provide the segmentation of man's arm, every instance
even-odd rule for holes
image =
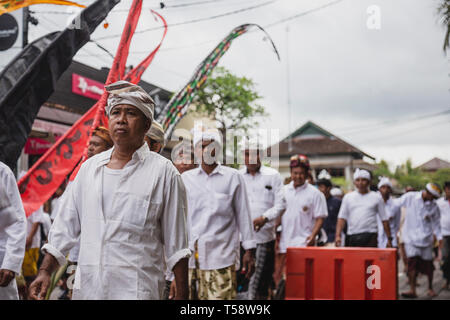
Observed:
[[[336,247],[340,247],[341,245],[341,235],[346,223],[346,220],[342,218],[338,218],[337,227],[336,225],[335,243]]]
[[[392,248],[392,237],[389,222],[388,220],[384,220],[386,221],[382,221],[383,227],[388,239],[388,241],[386,247],[388,248]]]
[[[237,174],[237,183],[233,198],[233,207],[235,214],[236,220],[241,237],[242,246],[246,252],[244,253],[242,271],[246,272],[246,278],[250,278],[254,271],[254,253],[256,246],[256,242],[252,226],[251,214],[250,213],[248,197],[243,177],[239,174]]]
[[[188,300],[189,298],[188,279],[188,258],[181,258],[175,265],[173,269],[173,272],[175,276],[175,281],[174,279],[176,286],[175,300]]]
[[[55,272],[59,265],[55,257],[48,253],[45,254],[45,255],[37,276],[30,286],[29,291],[29,298],[35,300],[43,300],[46,298],[47,292],[49,288],[51,280],[51,275]]]
[[[188,259],[191,255],[188,242],[187,209],[186,189],[180,175],[172,164],[168,162],[166,170],[167,178],[167,183],[164,187],[164,198],[161,223],[162,232],[167,268],[174,272],[176,285],[176,294],[175,299],[188,299]]]
[[[3,229],[6,235],[6,241],[4,249],[4,255],[2,263],[0,266],[0,286],[7,286],[14,277],[14,275],[20,273],[20,271],[24,256],[26,240],[26,218],[16,181],[13,172],[7,167],[3,165],[0,168],[0,225]]]
[[[317,218],[315,221],[315,223],[311,234],[307,239],[307,246],[314,246],[315,244],[315,239],[319,232],[323,224],[324,220],[324,218]]]
[[[270,208],[265,212],[264,212],[262,216],[258,218],[253,221],[255,230],[257,231],[264,226],[264,224],[277,218],[283,214],[286,208],[286,203],[284,195],[284,191],[281,177],[279,174],[275,174],[273,180],[274,200],[274,206]]]

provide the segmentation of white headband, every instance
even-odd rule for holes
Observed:
[[[359,178],[366,179],[370,181],[370,173],[366,170],[357,168],[354,173],[353,179],[355,180]]]
[[[389,179],[390,178],[384,177],[380,177],[380,179],[378,185],[378,189],[379,189],[383,186],[390,186],[388,187],[392,188],[392,185]]]

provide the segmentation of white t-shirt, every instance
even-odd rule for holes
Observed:
[[[442,236],[450,236],[450,200],[446,200],[445,198],[441,198],[436,201],[440,211],[440,218],[441,230]]]
[[[328,213],[325,196],[316,188],[312,186],[307,182],[301,186],[295,188],[292,182],[284,187],[284,194],[286,201],[286,210],[282,217],[282,229],[279,247],[279,253],[286,253],[287,247],[302,247],[307,245],[306,240],[311,234],[317,219],[327,217]]]
[[[345,195],[342,202],[338,217],[346,220],[347,224],[347,234],[350,235],[368,232],[371,233],[377,233],[378,229],[377,224],[377,216],[378,214],[382,222],[388,220],[385,210],[385,205],[381,195],[376,192],[370,191],[366,194],[362,194],[357,191],[353,191]]]

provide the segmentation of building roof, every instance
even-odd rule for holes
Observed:
[[[439,158],[436,157],[432,159],[417,167],[425,171],[436,171],[440,169],[446,168],[450,168],[450,162],[448,162]]]
[[[108,68],[97,69],[73,60],[68,69],[62,74],[57,83],[54,91],[47,101],[48,106],[53,104],[67,107],[68,111],[83,114],[93,106],[96,102],[96,100],[76,94],[72,92],[72,74],[74,73],[93,80],[103,83],[105,83],[109,72]],[[138,84],[154,98],[156,104],[155,115],[157,115],[160,110],[170,99],[172,93],[147,82],[141,80]]]
[[[312,122],[309,121],[302,126],[287,137],[279,142],[279,153],[280,157],[286,157],[296,153],[304,154],[309,157],[330,155],[345,154],[351,155],[358,159],[362,159],[364,155],[374,160],[375,158],[336,136]],[[292,138],[291,142],[288,141]]]

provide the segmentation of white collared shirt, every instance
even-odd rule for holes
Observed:
[[[6,269],[14,272],[18,274],[20,273],[24,256],[27,232],[27,226],[26,217],[17,185],[14,175],[8,166],[0,161],[0,269]],[[6,288],[0,288],[0,290],[6,290]]]
[[[238,171],[242,174],[245,181],[249,198],[251,216],[253,220],[262,216],[266,217],[269,220],[259,231],[255,232],[255,237],[258,244],[266,243],[275,240],[276,236],[275,225],[276,219],[285,209],[285,202],[282,179],[279,173],[274,169],[262,165],[259,170],[254,176],[249,173],[246,167]]]
[[[190,256],[186,228],[186,201],[184,185],[178,172],[169,160],[149,150],[146,142],[133,155],[131,159],[121,171],[120,181],[112,197],[112,211],[105,213],[102,204],[103,194],[102,171],[109,161],[114,148],[92,157],[83,163],[63,202],[50,231],[48,243],[42,249],[53,255],[61,265],[66,261],[65,256],[80,238],[80,249],[74,285],[73,299],[162,299],[165,286],[164,274],[167,267],[170,271],[179,260]]]
[[[362,194],[356,190],[345,195],[339,212],[338,217],[346,220],[347,224],[347,234],[350,235],[362,233],[378,233],[377,214],[382,221],[388,220],[385,210],[385,204],[380,194],[371,190],[367,194]]]
[[[234,265],[239,265],[239,243],[240,239],[245,250],[257,247],[254,235],[252,222],[249,209],[249,203],[245,183],[242,176],[237,170],[219,164],[209,175],[200,167],[187,171],[182,174],[183,181],[186,187],[188,202],[188,216],[190,235],[190,248],[193,249],[196,241],[198,242],[198,253],[199,269],[204,270],[214,270]],[[194,254],[190,259],[189,268],[195,268]]]
[[[312,186],[307,182],[301,186],[295,188],[293,180],[289,184],[284,186],[284,194],[286,201],[286,210],[282,216],[282,229],[279,247],[279,253],[286,253],[287,247],[300,247],[308,245],[306,239],[311,235],[317,218],[327,218],[328,212],[325,195],[316,188]]]
[[[390,197],[385,204],[385,210],[387,217],[389,221],[390,231],[392,238],[392,243],[393,247],[398,247],[397,234],[398,230],[399,232],[401,217],[401,207],[396,200]],[[381,220],[379,216],[377,216],[378,226],[378,248],[386,248],[388,240],[388,238],[385,231]]]
[[[404,223],[402,227],[402,235],[403,241],[407,244],[413,245],[417,247],[428,247],[433,245],[433,233],[439,241],[442,239],[440,223],[440,213],[436,201],[424,201],[422,197],[422,191],[417,192],[408,192],[398,199],[400,205],[405,208],[406,211]]]
[[[446,200],[444,196],[436,201],[440,211],[440,218],[441,230],[442,236],[450,236],[450,200]]]

